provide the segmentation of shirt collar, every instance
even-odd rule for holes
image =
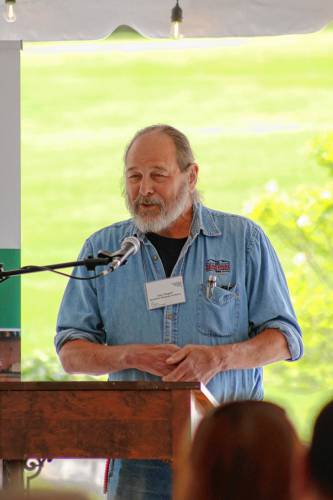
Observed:
[[[129,236],[134,236],[138,238],[142,243],[145,237],[145,233],[142,232],[135,224],[133,219],[130,219],[128,228],[123,237],[122,240]]]
[[[217,226],[210,210],[204,206],[200,203],[194,205],[194,211],[192,224],[191,229],[191,234],[192,238],[196,237],[202,230],[203,235],[210,236],[219,236],[222,234],[220,230]]]

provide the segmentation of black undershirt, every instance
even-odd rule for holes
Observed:
[[[179,239],[161,236],[155,233],[147,233],[146,236],[155,247],[160,257],[164,267],[166,276],[169,278],[177,261],[181,251],[187,239],[187,237]]]

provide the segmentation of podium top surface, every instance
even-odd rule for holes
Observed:
[[[204,386],[199,382],[171,382],[167,383],[163,382],[148,381],[116,382],[107,381],[103,382],[96,381],[68,381],[64,382],[4,382],[0,383],[0,391],[62,391],[66,390],[71,391],[140,391],[159,391],[182,390],[193,390],[200,391]]]

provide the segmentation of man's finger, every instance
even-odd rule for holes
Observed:
[[[186,377],[187,372],[186,368],[180,365],[181,366],[178,366],[168,374],[163,377],[162,380],[162,381],[167,382],[176,382],[182,380],[184,380],[185,375]]]
[[[166,359],[166,363],[169,364],[176,364],[180,362],[186,358],[188,353],[187,349],[185,348],[183,348],[173,354],[168,358]]]

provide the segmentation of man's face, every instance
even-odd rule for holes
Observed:
[[[176,149],[170,137],[160,132],[152,132],[144,135],[136,140],[128,152],[125,170],[126,201],[128,208],[140,230],[144,232],[159,232],[165,229],[180,218],[182,214],[190,208],[192,203],[188,172],[181,172],[176,159]]]

